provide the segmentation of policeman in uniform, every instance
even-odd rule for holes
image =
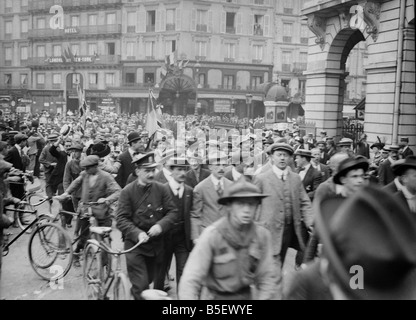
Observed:
[[[126,250],[132,247],[138,242],[142,242],[142,244],[126,255],[126,261],[128,274],[132,285],[132,294],[135,300],[142,299],[141,295],[142,291],[149,288],[149,284],[153,281],[155,275],[163,265],[163,239],[162,235],[172,228],[175,223],[179,221],[178,211],[173,201],[168,185],[164,185],[158,182],[154,181],[155,169],[158,165],[155,161],[154,151],[139,156],[132,162],[136,168],[137,180],[130,183],[121,191],[116,215],[117,227],[121,232],[124,240],[124,246]],[[163,288],[153,287],[162,291]]]

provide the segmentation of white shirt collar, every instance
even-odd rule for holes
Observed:
[[[407,187],[403,186],[404,187],[400,190],[402,191],[404,195],[407,200],[411,200],[415,201],[416,199],[416,195],[411,194],[408,190]]]
[[[174,179],[172,178],[168,180],[169,185],[175,196],[176,196],[179,191],[179,197],[182,197],[184,190],[184,183],[179,183]]]
[[[287,166],[284,170],[282,170],[276,166],[274,165],[272,165],[272,169],[273,171],[280,180],[283,174],[283,177],[285,180],[289,171]]]
[[[238,172],[235,168],[236,167],[232,167],[232,172],[233,180],[236,181],[240,178],[242,174]]]
[[[172,178],[171,177],[172,173],[167,169],[164,167],[162,169],[165,176],[168,181]]]
[[[393,180],[398,190],[402,190],[404,187],[400,182],[398,177],[397,177]]]
[[[15,144],[15,146],[19,152],[20,154],[22,149],[19,144]]]
[[[210,176],[211,178],[212,183],[213,181],[214,186],[217,186],[219,182],[220,184],[221,182],[221,186],[224,190],[224,186],[223,179],[218,179],[215,177],[214,176],[212,173]]]

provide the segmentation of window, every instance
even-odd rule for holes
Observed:
[[[4,77],[5,81],[5,84],[9,86],[12,84],[12,74],[5,74],[5,79]]]
[[[202,73],[199,73],[198,76],[198,88],[202,88],[206,86],[206,74]]]
[[[27,85],[28,83],[28,74],[20,74],[20,84],[23,85]]]
[[[197,31],[207,32],[208,18],[208,12],[205,10],[197,10]]]
[[[107,48],[107,54],[110,55],[115,55],[115,43],[111,42],[113,43],[108,43],[106,44]]]
[[[5,57],[6,65],[11,65],[12,57],[12,48],[10,47],[6,47],[5,50]]]
[[[145,44],[145,52],[146,58],[150,59],[154,59],[154,52],[155,42],[153,41],[146,41]]]
[[[283,3],[284,9],[284,13],[287,14],[293,14],[293,0],[284,0],[284,5]]]
[[[145,83],[149,84],[153,84],[154,82],[155,77],[154,73],[145,73]]]
[[[306,52],[301,52],[299,56],[300,58],[300,69],[303,71],[307,70],[307,65],[308,53]]]
[[[155,31],[156,19],[156,11],[154,10],[147,12],[147,22],[146,31],[150,32],[154,32]]]
[[[111,86],[115,84],[115,74],[113,73],[106,73],[105,76],[105,81],[106,85],[110,85]]]
[[[60,85],[61,83],[61,74],[59,73],[54,73],[52,76],[52,81],[54,85]]]
[[[176,27],[175,24],[176,9],[170,9],[166,11],[166,30],[175,30]]]
[[[260,86],[263,82],[263,78],[260,76],[253,76],[251,80],[251,87],[254,89]]]
[[[264,20],[264,16],[262,15],[255,15],[254,18],[254,28],[253,33],[254,35],[258,35],[262,36],[263,34]]]
[[[79,16],[71,16],[71,26],[74,27],[78,27],[79,25]]]
[[[43,45],[38,45],[37,48],[37,57],[45,57],[46,53],[45,52],[45,46]]]
[[[112,25],[116,24],[116,14],[114,13],[108,13],[106,17],[106,24],[108,25]]]
[[[134,84],[135,82],[135,73],[126,73],[126,83],[130,84]]]
[[[81,83],[81,74],[77,73],[73,73],[71,74],[72,76],[72,88],[75,89],[77,88],[77,85]]]
[[[226,15],[226,33],[236,34],[235,23],[235,16],[236,14],[232,12],[227,12]]]
[[[97,85],[98,83],[98,73],[89,73],[89,84],[92,85]]]
[[[91,55],[96,55],[98,51],[97,50],[97,44],[95,43],[89,43],[88,46],[88,55],[93,56]]]
[[[308,44],[309,33],[309,29],[307,25],[302,24],[301,27],[301,39],[300,39],[302,44]]]
[[[22,46],[20,49],[20,60],[24,60],[23,61],[28,59],[28,47],[26,46]]]
[[[302,95],[304,96],[306,92],[306,80],[299,80],[298,92]]]
[[[137,19],[136,12],[128,12],[127,15],[127,32],[135,32],[136,30],[136,25]]]
[[[253,60],[259,61],[259,62],[263,60],[263,46],[261,45],[253,45],[253,49],[254,53]]]
[[[29,33],[28,32],[28,20],[21,20],[21,34]]]
[[[90,14],[88,17],[88,25],[93,26],[97,25],[97,15],[95,14]]]
[[[6,0],[5,9],[5,13],[9,13],[12,12],[12,0]]]
[[[28,0],[21,0],[21,8],[23,9],[28,7]]]
[[[62,54],[62,49],[61,45],[53,45],[53,56],[58,57],[56,56],[61,56]]]
[[[171,53],[176,51],[176,40],[169,40],[165,42],[165,55],[167,55],[171,54]]]
[[[45,18],[38,18],[37,21],[37,28],[40,29],[45,29]]]
[[[78,44],[71,44],[71,50],[74,56],[79,55],[80,55],[80,45]]]
[[[226,61],[233,61],[235,58],[235,47],[236,47],[234,43],[230,43],[226,44]]]
[[[37,84],[44,85],[45,83],[45,74],[41,73],[39,73],[38,75],[37,73],[36,80]]]
[[[293,30],[292,32],[293,26],[293,24],[289,23],[284,23],[283,26],[283,42],[290,43],[292,42],[292,38]]]
[[[6,21],[5,24],[5,33],[6,39],[11,39],[12,32],[13,28],[13,24],[12,21]]]
[[[134,44],[136,43],[132,42],[127,42],[126,45],[126,56],[129,57],[133,57],[135,56],[134,49]]]
[[[201,60],[206,58],[207,47],[207,43],[204,41],[196,41],[196,59],[199,60],[197,59]]]
[[[282,71],[289,72],[291,71],[292,61],[292,52],[290,51],[284,51],[282,54]]]
[[[224,75],[223,80],[223,88],[226,89],[233,89],[234,85],[234,76],[232,75]]]

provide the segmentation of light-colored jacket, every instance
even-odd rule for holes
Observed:
[[[272,237],[274,255],[278,255],[281,249],[285,217],[284,206],[283,182],[279,179],[273,171],[269,170],[256,176],[253,183],[259,187],[262,193],[271,195],[263,199],[260,207],[258,210],[257,221],[271,231]],[[292,205],[293,220],[295,232],[301,249],[305,249],[305,245],[302,235],[301,224],[302,220],[307,228],[313,225],[313,218],[311,202],[303,186],[300,176],[296,173],[289,171],[285,182],[291,191]]]
[[[215,291],[226,292],[230,293],[235,292],[248,285],[254,286],[256,293],[253,299],[264,300],[273,298],[275,282],[275,274],[272,251],[271,234],[264,227],[257,225],[256,236],[248,248],[237,251],[226,241],[216,227],[227,218],[224,217],[205,229],[202,233],[197,243],[191,252],[184,269],[178,288],[178,297],[182,300],[209,299],[215,298]],[[251,261],[253,271],[249,274],[243,273],[243,264]]]

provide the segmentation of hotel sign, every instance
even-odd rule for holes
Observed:
[[[52,57],[49,57],[47,60],[48,63],[52,64],[59,63],[59,64],[66,63],[94,63],[96,58],[96,56],[75,56],[70,59],[66,57],[65,58],[62,56],[56,56]]]
[[[75,34],[79,33],[79,29],[75,27],[68,27],[70,28],[65,28],[64,31],[65,34]]]

